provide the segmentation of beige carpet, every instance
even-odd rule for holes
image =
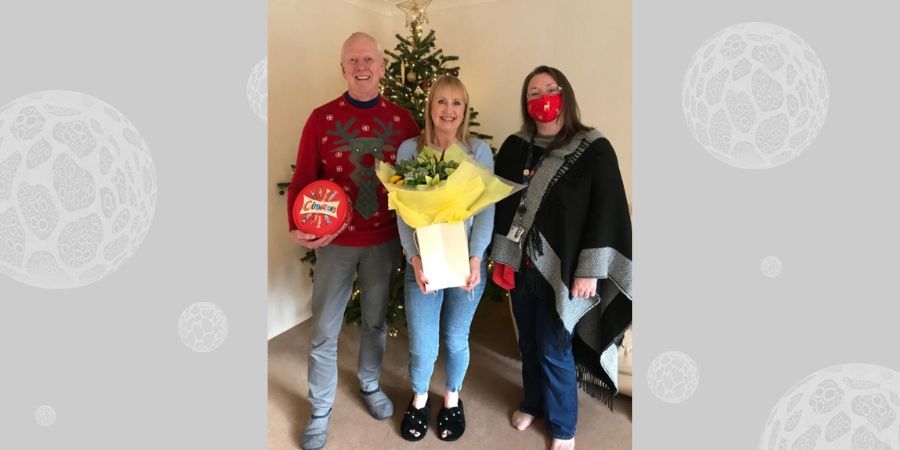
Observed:
[[[519,360],[508,304],[485,301],[478,308],[470,337],[471,354],[469,370],[461,393],[466,405],[467,433],[456,443],[441,442],[432,431],[421,441],[411,444],[400,437],[398,430],[401,419],[412,394],[408,378],[408,341],[402,330],[397,338],[388,338],[381,382],[382,388],[394,400],[395,412],[390,420],[378,421],[370,416],[358,394],[356,370],[358,327],[344,326],[339,341],[339,382],[326,449],[391,449],[406,448],[425,449],[448,448],[471,449],[540,449],[549,447],[550,440],[542,421],[521,432],[511,427],[509,417],[521,399],[521,364]],[[299,449],[299,437],[311,412],[306,398],[307,386],[306,377],[310,322],[307,321],[270,340],[268,346],[268,449]],[[613,412],[600,402],[579,391],[579,414],[575,448],[614,450],[631,448],[631,398],[621,396],[615,400]],[[431,381],[432,419],[439,409],[444,381],[442,355]]]

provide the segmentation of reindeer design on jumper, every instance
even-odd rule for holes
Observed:
[[[392,137],[400,134],[400,130],[395,130],[390,122],[385,123],[377,118],[373,119],[378,128],[372,132],[376,137],[367,137],[357,138],[361,130],[350,131],[356,118],[351,118],[344,124],[335,120],[335,130],[328,130],[327,134],[341,138],[335,143],[341,146],[332,151],[337,152],[347,152],[351,163],[354,167],[351,178],[359,189],[354,205],[357,212],[365,219],[371,218],[379,209],[377,191],[381,185],[375,173],[376,161],[383,160],[384,152],[396,150],[394,146],[386,144]],[[363,129],[367,128],[364,124]]]

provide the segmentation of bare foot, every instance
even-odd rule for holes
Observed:
[[[458,407],[459,405],[459,400],[458,391],[456,392],[446,391],[444,398],[444,407],[448,409]],[[446,429],[441,432],[441,439],[447,439],[452,433],[449,429]]]
[[[553,438],[551,446],[551,450],[574,450],[575,446],[574,445],[574,438],[566,440],[564,440]]]
[[[530,426],[533,421],[534,421],[535,417],[527,413],[518,410],[513,412],[512,419],[512,425],[520,431],[524,430]]]
[[[413,406],[417,409],[421,409],[425,407],[428,399],[428,394],[427,392],[423,394],[420,394],[416,393],[413,402]]]
[[[450,408],[458,407],[458,392],[451,392],[449,391],[445,393],[444,400],[444,407],[449,409]]]

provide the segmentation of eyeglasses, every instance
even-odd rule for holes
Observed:
[[[553,86],[543,91],[536,89],[528,91],[527,95],[526,95],[529,100],[538,98],[544,95],[554,96],[561,94],[562,88],[558,86]]]

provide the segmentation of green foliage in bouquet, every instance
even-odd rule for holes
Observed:
[[[430,187],[437,186],[442,180],[446,180],[458,167],[459,163],[455,161],[444,160],[444,153],[440,152],[440,158],[427,147],[421,151],[416,159],[400,161],[395,164],[395,174],[391,179],[394,184],[407,186],[426,187]]]

